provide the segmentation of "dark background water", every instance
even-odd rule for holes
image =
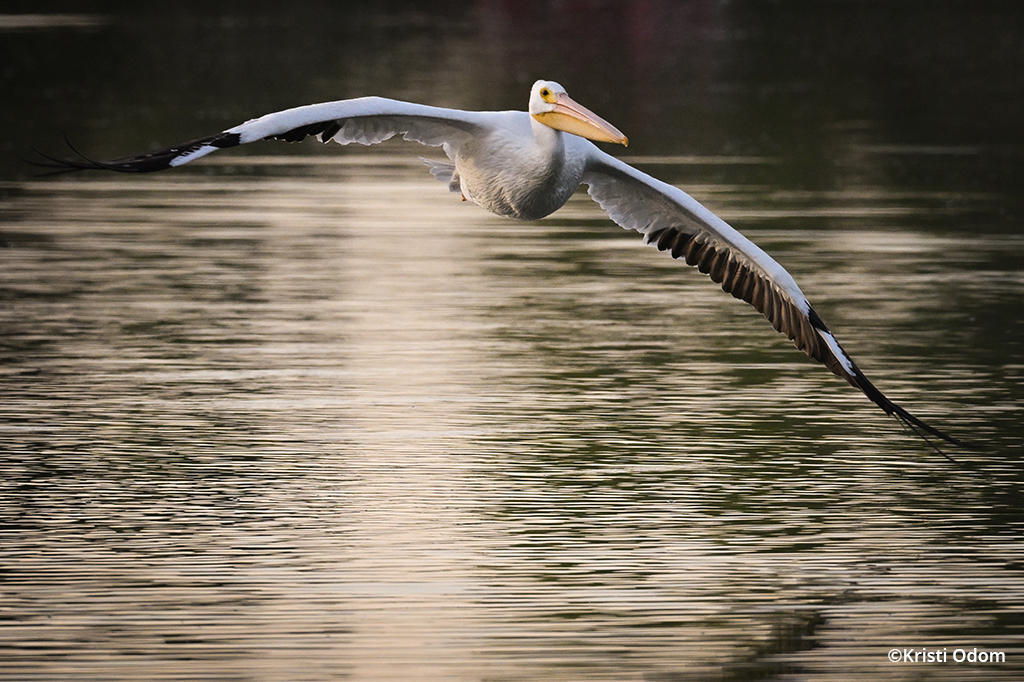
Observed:
[[[1024,411],[1024,131],[1024,12],[1011,2],[380,3],[360,10],[331,3],[46,3],[6,3],[0,21],[0,360],[0,671],[3,679],[567,679],[1018,679],[1024,671],[1024,562],[1021,458]],[[514,224],[462,203],[431,179],[416,156],[436,152],[397,141],[374,149],[257,143],[158,176],[34,176],[31,147],[65,155],[64,135],[86,154],[107,159],[212,133],[267,111],[372,93],[457,108],[522,109],[534,79],[553,78],[631,138],[621,157],[689,191],[785,264],[861,367],[883,390],[935,425],[987,445],[954,467],[779,337],[756,313],[612,224],[584,194],[544,222]],[[892,649],[946,650],[947,663],[890,663]],[[1005,663],[953,663],[954,650],[1002,651]]]

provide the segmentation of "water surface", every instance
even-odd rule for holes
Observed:
[[[691,3],[654,26],[692,38],[693,59],[634,50],[608,77],[554,74],[532,50],[547,34],[512,30],[499,5],[436,16],[398,10],[344,18],[329,11],[308,44],[296,39],[301,27],[273,13],[117,14],[28,29],[0,27],[39,79],[7,117],[74,89],[74,78],[47,68],[47,47],[59,41],[66,57],[119,36],[123,75],[44,120],[17,119],[56,146],[58,124],[76,118],[83,145],[111,156],[207,133],[269,109],[325,98],[325,73],[340,73],[334,97],[367,94],[352,85],[376,72],[380,94],[461,106],[519,106],[534,76],[557,77],[632,137],[626,160],[691,192],[784,263],[869,378],[914,413],[952,433],[988,444],[955,467],[781,338],[758,314],[609,221],[583,193],[546,221],[519,223],[490,216],[433,181],[417,157],[435,152],[396,142],[372,150],[269,145],[217,156],[164,175],[37,178],[6,160],[0,207],[0,564],[0,677],[6,679],[465,680],[1018,679],[1024,670],[1021,475],[1024,258],[1019,189],[1021,150],[1004,108],[1024,109],[1015,81],[976,81],[972,64],[1019,63],[1020,48],[997,41],[950,73],[946,89],[1002,98],[971,125],[957,102],[935,113],[931,69],[915,60],[940,55],[953,64],[964,44],[1018,20],[1016,13],[927,17],[920,53],[892,52],[890,72],[875,63],[897,40],[884,30],[875,43],[827,39],[830,33],[781,14],[770,22],[744,4]],[[217,73],[247,74],[269,60],[256,40],[277,33],[287,60],[263,77],[303,92],[219,90]],[[317,33],[348,21],[364,32],[321,70],[299,69],[328,54]],[[224,33],[237,60],[186,75],[171,68],[212,52]],[[947,664],[893,664],[892,648],[947,650]],[[200,104],[169,111],[138,72],[165,70],[159,87]],[[822,56],[809,69],[783,28],[803,28]],[[952,663],[957,648],[1004,652],[1005,664]],[[193,28],[193,50],[149,55],[141,43],[178,40]],[[900,25],[867,2],[853,28]],[[675,63],[684,74],[642,94],[638,86]],[[878,94],[895,83],[920,84],[896,105]],[[508,55],[520,55],[543,74],[518,74]],[[596,13],[599,38],[615,32],[615,18]],[[965,26],[962,42],[938,46],[953,25]],[[491,56],[459,72],[458,55]],[[749,59],[772,46],[781,63]],[[109,76],[116,57],[90,57]],[[629,37],[651,23],[635,11]],[[805,104],[786,119],[779,100]],[[481,80],[510,86],[482,96]],[[600,48],[573,33],[584,55]],[[754,124],[758,111],[776,111],[777,119]]]

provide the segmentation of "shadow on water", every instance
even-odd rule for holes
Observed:
[[[12,679],[617,679],[677,680],[824,679],[1019,679],[1024,553],[1020,544],[1023,381],[1021,182],[1021,11],[999,3],[952,4],[932,10],[858,2],[789,8],[737,2],[555,4],[542,9],[497,2],[343,10],[329,3],[180,5],[70,4],[63,15],[0,16],[5,139],[0,145],[0,576],[0,676]],[[774,333],[759,315],[615,226],[582,194],[545,222],[514,224],[462,203],[428,177],[416,155],[436,152],[395,143],[364,150],[257,144],[161,176],[32,178],[15,160],[30,144],[55,152],[63,130],[88,153],[110,157],[200,136],[274,108],[372,93],[466,108],[520,108],[530,82],[552,76],[630,135],[629,162],[690,191],[784,263],[867,375],[922,419],[991,447],[954,468]],[[1005,664],[892,664],[890,649],[1003,651]]]

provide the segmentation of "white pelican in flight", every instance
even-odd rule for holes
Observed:
[[[528,111],[461,111],[375,97],[367,97],[309,105],[271,113],[213,135],[165,149],[106,162],[90,160],[66,161],[47,156],[48,166],[60,170],[98,169],[125,172],[152,172],[182,165],[215,151],[261,140],[299,141],[312,136],[323,142],[377,144],[397,135],[426,145],[442,147],[450,162],[427,161],[431,173],[454,192],[496,214],[522,220],[538,220],[562,207],[581,184],[618,225],[641,233],[646,242],[699,269],[730,294],[750,304],[798,348],[861,391],[880,408],[928,440],[928,434],[958,446],[963,443],[920,420],[882,394],[859,369],[809,303],[791,275],[768,254],[683,191],[638,170],[599,149],[590,140],[627,145],[627,139],[619,130],[570,98],[561,84],[542,80],[532,86]]]

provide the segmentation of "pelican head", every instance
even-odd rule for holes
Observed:
[[[535,120],[552,128],[584,137],[593,140],[628,145],[628,139],[615,127],[570,98],[562,86],[552,81],[539,80],[532,86],[529,108],[529,112]]]

